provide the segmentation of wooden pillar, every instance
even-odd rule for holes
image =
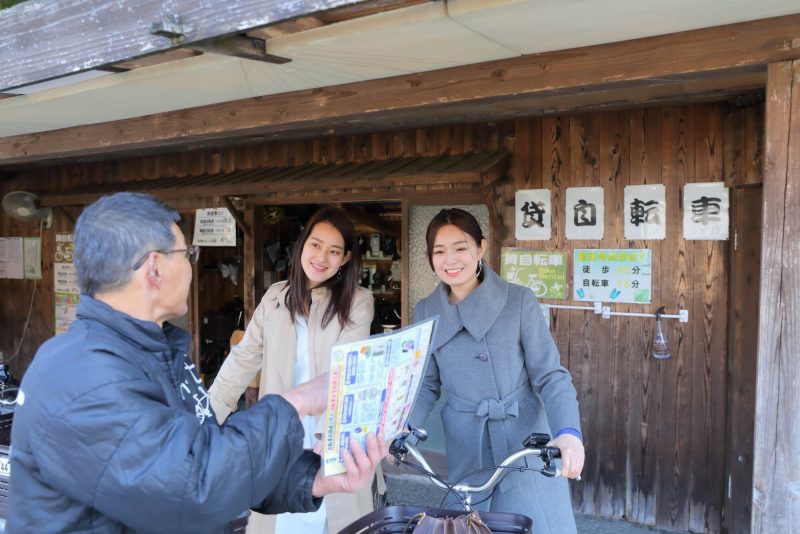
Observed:
[[[800,155],[800,60],[770,64],[768,72],[765,118],[765,159],[763,196],[764,216],[762,235],[761,274],[754,449],[754,471],[752,533],[794,532],[800,522],[800,418],[797,411],[800,406],[800,287]]]
[[[264,293],[263,256],[263,226],[262,207],[258,205],[251,205],[249,203],[245,205],[245,223],[250,228],[250,232],[244,235],[244,245],[243,249],[244,261],[243,291],[245,322],[245,327],[249,322]]]

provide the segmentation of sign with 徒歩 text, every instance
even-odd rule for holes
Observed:
[[[576,187],[566,189],[566,230],[565,234],[567,239],[582,240],[602,240],[604,232],[604,189],[600,187]]]
[[[691,240],[727,240],[729,235],[729,193],[723,182],[715,182],[711,183],[698,183],[686,184],[684,188],[683,213],[683,219],[684,239]]]
[[[193,244],[201,246],[236,246],[236,222],[233,216],[226,207],[215,208],[197,209],[196,212],[195,227],[193,239]]]
[[[647,185],[625,186],[624,191],[624,219],[624,229],[625,239],[630,240],[664,239],[666,235],[666,216],[665,187],[662,183],[655,185]]]
[[[566,275],[566,252],[551,252],[509,248],[503,248],[501,252],[501,277],[507,281],[531,288],[538,299],[566,299],[567,286]]]
[[[647,249],[575,249],[574,254],[573,298],[580,301],[603,302],[651,303],[651,281],[652,275],[651,251]]]
[[[517,240],[549,240],[551,236],[551,202],[549,189],[516,190],[515,212],[516,212],[515,236]]]

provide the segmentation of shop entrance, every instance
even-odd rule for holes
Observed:
[[[376,201],[332,204],[343,210],[354,224],[358,237],[358,255],[361,265],[360,285],[371,290],[374,294],[375,308],[371,331],[372,335],[399,328],[403,321],[402,303],[403,255],[405,248],[402,242],[402,208],[400,202]],[[200,364],[206,385],[210,386],[229,351],[231,338],[235,331],[244,329],[246,325],[244,305],[244,251],[242,230],[237,227],[237,245],[233,247],[204,247],[198,267],[198,313],[200,325]],[[273,284],[287,279],[292,268],[292,253],[296,240],[311,216],[323,204],[285,204],[257,206],[253,224],[260,225],[256,250],[260,250],[261,267],[255,275],[263,278],[255,286],[261,288],[255,299],[256,306],[266,290]]]

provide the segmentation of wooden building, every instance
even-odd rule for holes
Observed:
[[[41,236],[43,261],[40,281],[0,279],[0,348],[19,377],[39,347],[54,331],[54,258],[57,234],[70,233],[83,206],[109,191],[134,190],[159,194],[186,215],[190,231],[194,209],[223,206],[235,212],[243,241],[233,250],[203,249],[203,257],[218,261],[241,254],[243,278],[236,289],[197,267],[188,326],[200,340],[206,312],[238,295],[248,318],[264,291],[265,246],[279,238],[264,213],[303,213],[299,207],[334,202],[348,210],[360,226],[398,239],[402,277],[398,294],[403,321],[410,320],[412,275],[410,234],[414,210],[422,206],[473,205],[487,209],[493,266],[498,269],[501,247],[567,251],[584,248],[648,248],[653,254],[653,304],[617,305],[613,311],[689,310],[689,323],[667,322],[674,349],[672,358],[657,361],[649,355],[653,320],[552,309],[551,330],[578,389],[587,453],[583,482],[572,484],[575,511],[684,532],[791,532],[800,517],[800,421],[795,414],[800,388],[800,363],[797,359],[800,252],[794,233],[800,225],[800,8],[769,18],[748,14],[742,22],[691,29],[670,26],[675,32],[568,47],[360,81],[240,98],[87,124],[66,117],[64,127],[0,136],[0,191],[33,191],[55,214],[50,229],[0,215],[0,237]],[[428,1],[322,2],[337,9],[320,14],[285,13],[251,23],[270,49],[270,38],[350,23],[360,32],[374,20],[390,36],[392,17],[402,19],[415,9],[432,9]],[[682,238],[682,197],[685,184],[720,181],[730,188],[731,240],[693,241]],[[641,184],[665,184],[668,222],[664,240],[626,241],[623,229],[624,187]],[[567,187],[602,186],[607,216],[602,241],[567,240],[564,231]],[[516,190],[549,188],[553,202],[553,237],[546,241],[519,241],[514,238]],[[56,70],[71,57],[55,50],[40,65],[0,75],[2,90],[67,73]],[[157,68],[170,68],[221,42],[206,40],[233,32],[221,28],[200,36],[192,50],[165,44]],[[138,54],[119,47],[91,65],[119,65]],[[35,107],[35,94],[0,100],[0,129],[5,103],[21,99]],[[631,26],[646,19],[633,7],[622,23]],[[498,15],[507,25],[516,11]],[[0,54],[0,65],[19,65]],[[488,2],[498,10],[509,2]],[[18,54],[27,51],[20,37]]]

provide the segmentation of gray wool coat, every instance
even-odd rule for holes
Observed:
[[[475,469],[496,466],[510,453],[522,448],[522,441],[533,431],[553,435],[563,428],[580,429],[577,395],[569,372],[560,365],[560,357],[536,299],[530,289],[506,282],[486,267],[482,283],[457,305],[449,303],[449,287],[441,282],[433,293],[418,303],[415,309],[415,321],[438,315],[439,319],[427,372],[409,421],[412,426],[422,426],[444,387],[448,399],[441,413],[445,436],[449,480],[452,484]],[[521,513],[533,518],[535,534],[562,534],[576,531],[566,478],[549,479],[536,472],[511,472],[488,500],[474,507],[479,510]],[[467,481],[473,484],[486,480],[490,473],[476,476]],[[473,502],[479,501],[483,496],[473,496]],[[533,468],[538,460],[529,460]]]

